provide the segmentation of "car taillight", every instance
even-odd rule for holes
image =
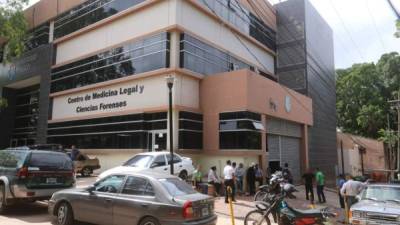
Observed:
[[[24,167],[20,168],[17,172],[17,177],[20,178],[25,178],[27,177],[29,172],[27,167]]]
[[[186,201],[183,207],[183,218],[188,219],[193,217],[193,208],[192,203],[191,201],[187,201],[187,203]]]

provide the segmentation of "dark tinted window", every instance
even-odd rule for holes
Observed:
[[[135,156],[123,164],[123,166],[127,166],[136,167],[144,168],[148,167],[154,157],[150,155],[137,155]]]
[[[109,176],[95,184],[95,190],[101,192],[117,193],[120,189],[122,185],[124,180],[125,180],[125,176],[121,175],[113,175]]]
[[[234,131],[232,132],[220,132],[220,149],[252,149],[257,150],[261,149],[261,134],[260,132],[252,131]]]
[[[203,145],[203,115],[201,114],[190,112],[180,111],[179,114],[179,148],[182,149],[202,149]]]
[[[46,152],[39,152],[33,151],[31,155],[31,157],[29,161],[29,167],[37,167],[43,170],[51,169],[52,170],[72,170],[73,166],[71,159],[69,158],[67,154],[62,153]]]
[[[178,157],[175,153],[174,156],[174,161],[173,159],[174,163],[178,163],[182,161],[180,157]],[[167,158],[167,162],[170,166],[170,161],[171,157],[169,153],[167,156],[166,154]]]
[[[158,167],[167,165],[166,164],[165,157],[164,155],[160,155],[156,157],[154,161],[153,161],[151,166],[154,167]]]
[[[111,16],[145,1],[146,0],[89,0],[60,15],[55,21],[55,29],[54,34],[55,38],[59,38],[78,30]]]
[[[197,192],[195,191],[194,191],[192,187],[183,181],[177,178],[169,178],[165,179],[159,179],[159,180],[163,187],[167,190],[170,195],[175,196],[179,196],[191,194],[195,194]]]
[[[24,163],[26,158],[26,157],[28,154],[28,152],[10,151],[0,151],[0,167],[21,168]]]
[[[152,196],[154,195],[154,191],[151,185],[147,180],[143,178],[130,176],[131,177],[128,177],[124,187],[122,191],[123,194],[138,195]]]

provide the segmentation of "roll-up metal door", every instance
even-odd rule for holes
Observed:
[[[300,181],[301,177],[300,164],[301,160],[300,159],[300,139],[298,138],[288,137],[282,136],[280,137],[281,145],[281,160],[282,164],[287,163],[289,164],[289,167],[292,173],[293,178],[296,183]]]
[[[284,163],[288,163],[294,179],[297,184],[301,179],[301,174],[300,165],[301,161],[300,156],[301,130],[301,126],[298,124],[282,120],[276,119],[268,119],[267,122],[267,136],[268,158],[269,162],[275,162],[279,161],[281,167],[284,167]]]

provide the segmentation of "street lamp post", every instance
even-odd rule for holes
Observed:
[[[167,86],[169,90],[169,135],[168,135],[170,140],[169,145],[170,143],[170,170],[172,176],[174,173],[173,148],[173,129],[172,104],[172,90],[174,82],[174,77],[170,75],[166,77]]]

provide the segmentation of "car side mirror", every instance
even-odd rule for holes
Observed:
[[[95,186],[94,185],[90,185],[87,189],[87,190],[90,194],[94,194],[93,193],[95,190]]]

